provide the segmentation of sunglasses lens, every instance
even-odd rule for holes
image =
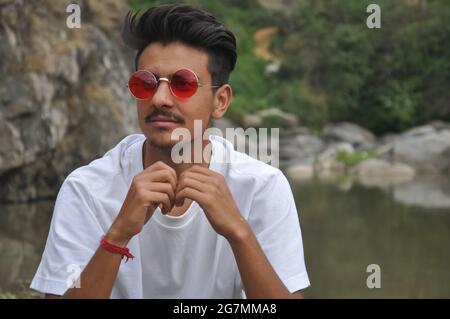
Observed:
[[[154,75],[147,71],[137,71],[130,76],[129,83],[129,87],[131,94],[135,97],[139,99],[148,99],[152,97],[157,86],[157,81]]]
[[[198,81],[196,75],[190,70],[183,69],[178,71],[172,76],[170,84],[173,92],[177,97],[182,98],[186,98],[190,97],[195,94],[198,86]]]

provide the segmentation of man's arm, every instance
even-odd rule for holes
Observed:
[[[252,298],[295,298],[302,297],[298,293],[294,294],[290,293],[275,271],[267,258],[250,226],[242,216],[222,175],[209,169],[198,166],[193,166],[180,175],[175,198],[176,202],[181,203],[185,198],[189,198],[197,202],[202,208],[211,225],[217,233],[225,237],[229,242],[235,257],[247,297]]]
[[[99,246],[99,247],[81,274],[80,284],[80,288],[69,288],[61,298],[100,298],[105,299],[110,297],[114,283],[115,282],[120,265],[122,257],[120,254],[111,253]],[[112,234],[108,233],[105,237],[111,243],[124,247],[128,244],[128,240],[122,240],[115,238]]]
[[[228,240],[233,251],[238,267],[247,297],[251,299],[256,298],[264,299],[265,298],[283,298],[281,299],[295,298],[302,299],[300,291],[294,293],[290,293],[273,268],[268,260],[258,242],[256,237],[248,225],[228,238]]]
[[[176,186],[176,174],[174,170],[162,162],[157,162],[149,167],[139,174],[134,177],[122,207],[114,222],[105,236],[107,241],[118,246],[126,247],[131,238],[140,232],[151,217],[158,204],[162,204],[162,211],[166,212],[170,211],[174,198],[174,190]],[[110,298],[111,293],[120,267],[122,255],[109,252],[99,245],[96,251],[86,266],[81,274],[80,281],[80,288],[69,288],[61,298]],[[46,295],[46,298],[50,298],[55,297],[55,295]]]

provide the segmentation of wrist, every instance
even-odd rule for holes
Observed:
[[[238,227],[234,227],[232,231],[226,236],[225,236],[227,240],[231,243],[238,243],[247,241],[250,237],[254,235],[252,230],[250,226],[247,222],[243,221]]]
[[[126,247],[131,239],[131,237],[124,234],[117,226],[113,224],[105,235],[104,238],[109,242],[115,245]]]

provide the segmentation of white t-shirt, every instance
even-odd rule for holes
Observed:
[[[228,241],[214,231],[199,205],[194,201],[183,215],[176,217],[163,215],[158,207],[139,235],[132,238],[127,247],[136,258],[121,264],[110,298],[245,298],[243,286],[234,256]],[[87,264],[99,246],[100,239],[109,229],[120,209],[127,193],[133,177],[143,170],[142,151],[145,135],[135,134],[127,137],[102,157],[74,171],[67,177],[58,193],[46,246],[39,267],[30,288],[46,293],[61,295],[66,291]],[[210,169],[223,175],[241,213],[253,230],[269,261],[290,292],[306,288],[310,284],[305,266],[300,225],[294,199],[288,181],[280,170],[234,150],[233,144],[218,136],[210,136],[212,151]]]

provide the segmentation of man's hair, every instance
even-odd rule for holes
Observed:
[[[213,85],[221,85],[227,83],[231,72],[234,68],[237,60],[236,41],[234,34],[221,23],[211,14],[202,10],[186,5],[174,4],[154,6],[142,14],[130,12],[126,16],[122,31],[122,37],[125,43],[133,49],[137,50],[135,61],[135,67],[137,68],[139,58],[144,49],[150,44],[154,42],[159,42],[165,44],[178,41],[186,45],[200,49],[207,53],[209,58],[208,66],[207,66],[212,78]]]

